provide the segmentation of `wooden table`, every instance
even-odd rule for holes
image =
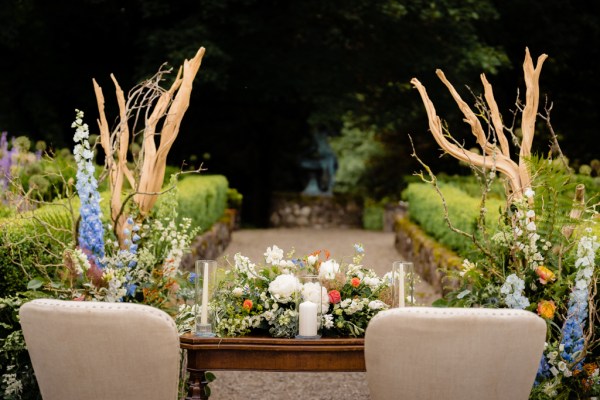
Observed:
[[[180,336],[180,347],[187,350],[187,369],[190,374],[188,395],[187,399],[209,399],[205,396],[204,389],[207,383],[204,372],[218,370],[279,371],[302,372],[362,372],[366,371],[364,356],[364,338],[324,338],[313,340],[287,339],[263,337],[206,338],[197,337],[192,332]]]

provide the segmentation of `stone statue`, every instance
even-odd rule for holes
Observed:
[[[321,195],[332,195],[335,178],[335,174],[337,170],[337,159],[335,154],[328,141],[326,131],[319,130],[313,133],[315,156],[301,160],[301,167],[309,171],[309,182],[301,194],[314,196]]]

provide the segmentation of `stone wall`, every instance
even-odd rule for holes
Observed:
[[[338,196],[310,196],[299,194],[286,194],[274,194],[271,200],[269,226],[273,228],[284,228],[307,227],[320,229],[327,228],[362,228],[362,205],[356,200]]]
[[[225,250],[231,241],[233,231],[239,228],[239,222],[236,210],[227,209],[224,218],[217,222],[207,231],[196,237],[191,244],[191,252],[185,255],[181,260],[180,268],[185,271],[195,271],[195,260],[208,259],[216,259],[223,254]]]
[[[408,217],[400,217],[396,219],[395,240],[395,246],[399,253],[407,260],[411,260],[414,264],[415,270],[422,278],[434,287],[436,291],[444,294],[456,287],[456,283],[451,280],[447,275],[447,271],[460,268],[462,260],[457,254],[438,243],[430,237],[415,224],[409,221]]]

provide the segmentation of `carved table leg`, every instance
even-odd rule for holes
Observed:
[[[208,382],[205,375],[205,371],[190,371],[189,381],[188,396],[185,400],[208,400],[205,390],[207,386]]]

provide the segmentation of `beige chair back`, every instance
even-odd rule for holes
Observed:
[[[532,312],[512,309],[407,307],[382,311],[370,321],[365,333],[365,358],[369,391],[373,400],[407,399],[412,400],[463,400],[467,399],[488,400],[502,399],[509,400],[528,399],[543,352],[547,326],[544,320]]]
[[[20,306],[20,318],[25,340],[39,387],[44,400],[112,400],[153,399],[160,400],[177,399],[178,392],[180,356],[178,331],[172,318],[163,311],[146,305],[127,303],[89,302],[67,301],[51,299],[37,299]]]

